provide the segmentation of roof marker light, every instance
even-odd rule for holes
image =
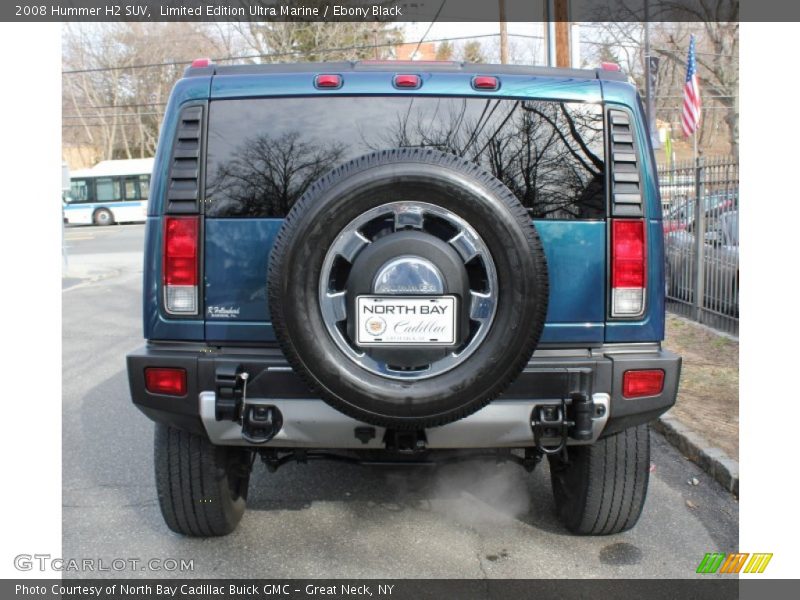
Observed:
[[[605,71],[613,71],[617,72],[621,71],[621,69],[620,65],[615,63],[609,62],[601,62],[601,69]]]
[[[399,74],[394,76],[393,83],[396,88],[406,88],[417,89],[421,87],[422,82],[420,76],[415,74]]]
[[[205,68],[211,66],[212,62],[210,58],[197,58],[192,61],[191,66],[193,68]]]
[[[491,76],[475,76],[472,80],[472,88],[480,90],[495,90],[499,89],[499,81],[497,77]]]
[[[342,77],[337,74],[320,74],[315,77],[314,84],[317,89],[337,89],[342,87]]]

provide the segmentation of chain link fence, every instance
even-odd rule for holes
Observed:
[[[739,313],[739,242],[738,209],[739,169],[738,158],[728,157],[701,158],[696,161],[677,162],[669,166],[659,165],[659,182],[662,203],[666,261],[665,270],[666,297],[668,310],[738,337]]]

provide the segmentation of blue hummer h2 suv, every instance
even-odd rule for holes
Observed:
[[[610,534],[632,528],[643,509],[650,467],[648,422],[674,405],[681,359],[660,347],[664,334],[664,249],[656,168],[639,97],[622,73],[612,69],[582,70],[452,63],[377,62],[220,66],[198,59],[174,88],[165,115],[154,168],[146,231],[143,311],[145,346],[126,358],[133,402],[155,422],[155,475],[160,506],[169,529],[196,537],[231,533],[244,512],[251,469],[258,455],[271,471],[289,461],[328,458],[364,462],[432,461],[489,454],[532,469],[547,456],[557,512],[567,529],[577,534]]]

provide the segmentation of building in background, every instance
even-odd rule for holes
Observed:
[[[436,44],[432,42],[424,42],[420,44],[416,43],[405,43],[395,46],[395,58],[399,60],[436,60]]]

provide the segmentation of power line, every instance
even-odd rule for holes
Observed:
[[[126,113],[109,114],[89,115],[63,115],[61,119],[89,119],[125,117],[135,117],[146,116],[161,115],[164,113],[158,112],[143,112],[139,113],[130,112]]]
[[[157,68],[184,66],[191,65],[191,60],[175,61],[82,69],[63,70],[61,75],[68,75],[103,72],[132,69]],[[417,44],[417,51],[426,38],[429,29],[418,41],[391,43],[369,44],[317,49],[314,53],[323,54],[356,50],[364,50],[393,47],[403,44]],[[294,56],[306,54],[308,52],[301,50],[291,51],[219,57],[211,59],[217,62],[223,62]],[[457,36],[432,39],[428,42],[436,43],[500,37],[498,33],[467,36]],[[637,50],[641,50],[641,46],[630,44],[623,44],[580,39],[581,44],[597,46],[609,46]],[[522,39],[543,40],[543,36],[535,35],[510,33],[508,36]],[[696,52],[703,55],[736,58],[736,55]],[[672,49],[664,48],[654,48],[653,51],[667,51]]]
[[[582,44],[598,46],[607,46],[611,49],[618,48],[622,48],[636,50],[643,50],[643,45],[629,44],[622,44],[611,42],[602,42],[598,41],[581,39],[579,43]],[[703,52],[697,52],[694,54],[699,55],[729,58],[738,58],[738,55],[732,55],[719,53]],[[668,48],[657,48],[653,47],[651,51],[670,52],[674,52],[676,49]]]
[[[630,44],[626,45],[611,41],[603,42],[597,42],[586,40],[581,40],[582,43],[601,45],[610,45],[618,47],[637,49],[642,47],[634,44]],[[581,29],[591,29],[608,32],[607,27],[599,23],[581,23],[580,25]],[[738,58],[738,54],[726,54],[710,52],[696,51],[695,55],[718,56],[728,58]],[[671,50],[667,48],[662,48],[659,50]],[[664,26],[666,24],[663,23],[660,25]]]
[[[701,92],[702,99],[718,99],[722,98],[729,99],[735,98],[738,96],[730,95],[710,95],[702,94],[702,89]],[[682,95],[656,95],[655,97],[659,99],[682,99],[685,97]]]
[[[74,124],[66,125],[62,124],[62,129],[80,128],[81,129],[94,127],[95,128],[101,127],[102,128],[108,128],[114,126],[118,126],[137,125],[140,123],[137,121],[129,121],[127,122],[119,122],[112,124],[100,123],[96,123]]]
[[[62,70],[62,75],[67,75],[133,69],[153,68],[191,65],[192,60],[185,61],[172,61],[166,62],[82,69]],[[341,47],[315,49],[314,53],[323,54],[353,50],[366,50],[378,48],[395,47],[401,45],[419,44],[424,41],[424,37],[418,41],[390,43],[357,45]],[[292,56],[307,54],[309,52],[302,50],[281,52],[219,57],[211,58],[216,62],[221,62]],[[458,36],[439,38],[427,40],[431,43],[468,40],[498,37],[498,33],[467,36]],[[519,34],[509,34],[509,37],[514,37],[526,39],[535,39],[542,40],[544,36]]]
[[[144,64],[93,68],[87,69],[79,69],[62,71],[62,75],[112,71],[117,70],[180,66],[190,65],[192,61],[174,61]],[[302,55],[308,53],[303,50],[296,50],[283,52],[220,57],[211,58],[216,62],[267,58]],[[321,54],[354,50],[366,50],[378,48],[395,47],[402,43],[383,43],[381,44],[372,44],[358,45],[330,48],[315,49],[314,53]],[[458,36],[428,40],[433,43],[439,42],[494,37],[500,34],[482,34],[475,36]],[[523,36],[516,37],[541,37],[539,36]],[[403,42],[410,45],[416,42]]]
[[[90,105],[83,107],[89,109],[101,109],[112,108],[116,109],[120,108],[139,107],[161,106],[165,106],[168,102],[153,102],[149,103],[141,103],[109,105]]]
[[[414,51],[411,56],[412,58],[419,50],[424,40],[427,36],[434,24],[437,20],[442,10],[445,5],[447,0],[442,0],[439,7],[437,11],[425,32],[418,42],[416,47]]]

